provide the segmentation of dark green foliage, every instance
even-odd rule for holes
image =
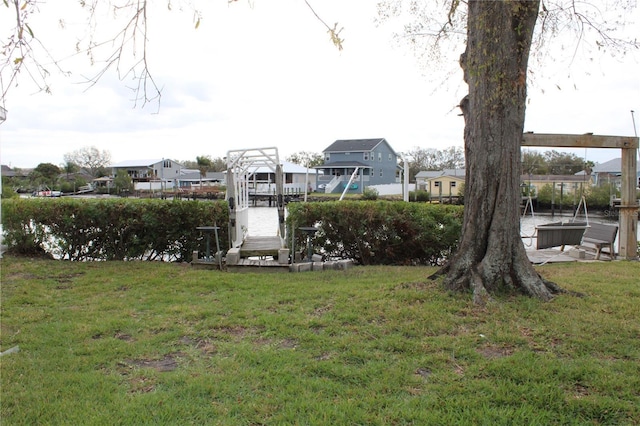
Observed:
[[[587,205],[591,209],[606,209],[610,204],[610,200],[612,196],[619,197],[619,192],[613,184],[605,183],[600,185],[587,188],[585,191],[585,197]],[[557,206],[561,204],[565,206],[570,206],[580,201],[580,193],[566,192],[561,196],[560,189],[556,187],[554,191],[553,198],[554,204]],[[543,208],[548,208],[552,203],[552,185],[548,184],[540,189],[537,199],[539,205]]]
[[[126,192],[132,193],[134,189],[134,185],[131,177],[127,172],[123,170],[119,170],[114,180],[114,185],[116,189],[116,193],[119,194]]]
[[[611,201],[611,197],[620,197],[620,192],[614,184],[609,183],[605,183],[600,185],[591,187],[587,193],[586,197],[588,205],[595,207],[605,208],[609,206]]]
[[[422,190],[419,190],[415,191],[410,191],[409,194],[409,201],[422,202],[426,202],[430,200],[430,195],[428,191]]]
[[[62,259],[76,260],[129,260],[133,259],[152,260],[191,261],[192,251],[199,249],[201,234],[195,227],[207,225],[228,223],[228,209],[225,202],[210,202],[125,199],[62,199],[13,199],[4,201],[2,218],[5,241],[10,251],[17,254],[32,255],[46,253]],[[227,241],[226,226],[221,226],[220,241]]]
[[[301,226],[318,226],[319,230],[314,239],[314,247],[321,250],[327,258],[350,258],[361,264],[367,265],[376,264],[425,264],[438,265],[455,250],[460,235],[463,211],[462,207],[398,202],[374,201],[340,201],[334,202],[290,204],[287,225],[289,230],[293,229],[296,239],[295,248],[304,248],[305,237],[297,228]]]

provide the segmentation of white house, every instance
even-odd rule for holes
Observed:
[[[304,193],[305,187],[309,192],[316,186],[318,175],[322,173],[312,168],[308,168],[291,162],[281,161],[284,177],[284,193]],[[275,173],[267,166],[260,166],[251,172],[249,179],[250,185],[257,193],[270,193],[275,191]]]
[[[134,184],[135,190],[152,190],[171,189],[178,186],[178,182],[181,175],[181,171],[184,167],[180,164],[170,159],[150,159],[146,160],[129,160],[110,165],[113,177],[117,176],[119,171],[125,171],[131,178]]]

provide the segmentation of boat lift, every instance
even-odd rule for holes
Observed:
[[[285,236],[284,201],[283,195],[284,181],[283,169],[280,162],[277,148],[273,147],[264,148],[231,150],[227,152],[227,167],[226,182],[227,186],[226,197],[229,207],[229,248],[240,248],[244,242],[248,234],[249,186],[251,177],[262,167],[268,167],[275,175],[276,192],[279,230],[278,228],[279,237],[284,240]]]

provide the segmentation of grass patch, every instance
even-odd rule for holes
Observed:
[[[239,424],[640,424],[640,262],[581,263],[548,265],[538,269],[541,274],[568,289],[585,293],[587,297],[561,296],[548,303],[517,296],[506,297],[485,309],[473,306],[469,295],[447,293],[425,278],[435,270],[425,267],[357,267],[349,270],[285,274],[231,273],[193,269],[185,265],[144,262],[76,263],[6,257],[2,259],[2,313],[0,347],[2,351],[19,344],[20,352],[1,356],[1,416],[4,424]]]

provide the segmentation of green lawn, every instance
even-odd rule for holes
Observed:
[[[75,263],[6,257],[1,262],[2,301],[0,351],[19,345],[21,351],[1,356],[1,425],[61,424],[132,425],[185,424],[256,425],[327,425],[478,424],[483,425],[640,424],[640,262],[614,262],[559,264],[538,268],[541,274],[566,288],[586,294],[586,298],[564,295],[546,303],[525,297],[505,297],[483,309],[473,306],[469,294],[450,294],[425,278],[435,269],[424,267],[356,267],[349,270],[283,274],[230,273],[195,269],[187,265],[132,262]]]

